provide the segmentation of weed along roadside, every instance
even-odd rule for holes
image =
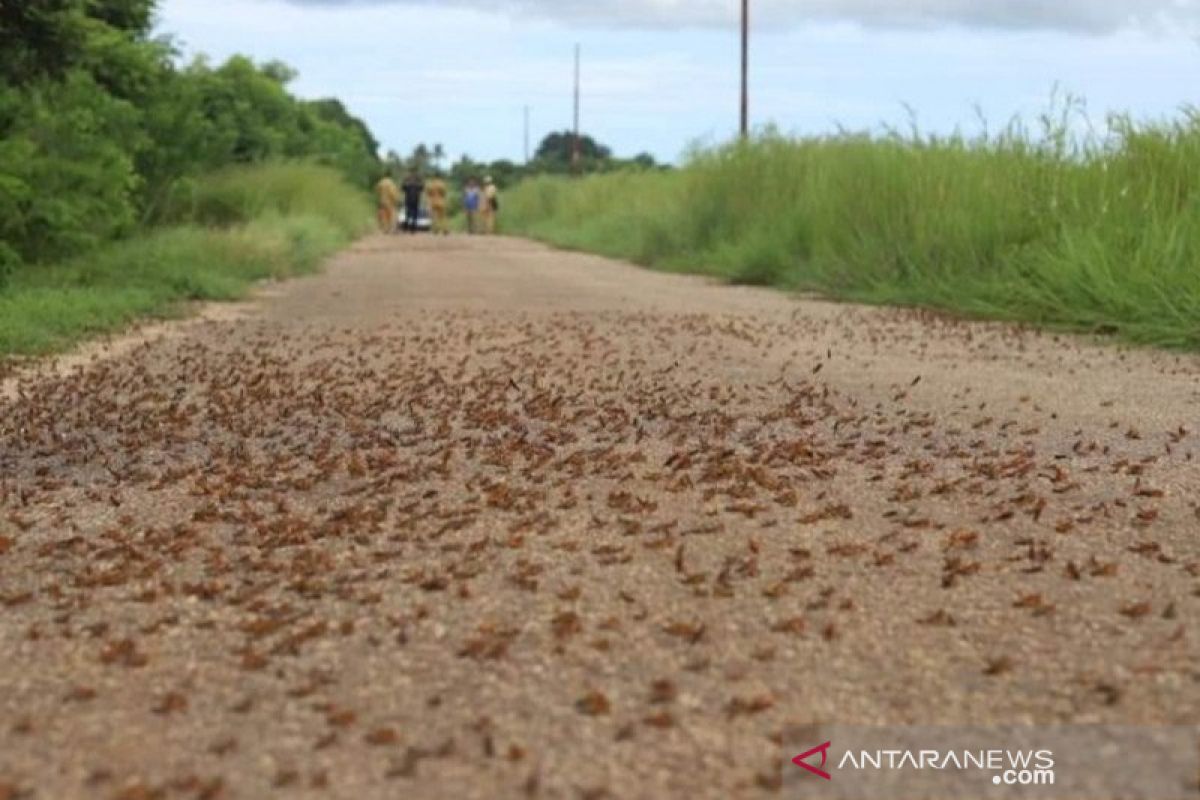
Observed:
[[[680,171],[608,174],[575,181],[547,177],[528,181],[508,197],[507,221],[511,229],[558,246],[600,253],[667,270],[705,272],[731,281],[817,291],[839,299],[931,307],[973,316],[1118,335],[1128,341],[1192,350],[1200,343],[1200,117],[1190,112],[1177,122],[1142,125],[1115,118],[1106,138],[1076,142],[1068,135],[1069,113],[1034,136],[1015,125],[1002,135],[977,139],[844,136],[796,141],[772,134],[694,155]]]
[[[279,164],[224,170],[197,182],[187,193],[178,195],[166,216],[172,223],[124,241],[107,244],[66,261],[19,269],[0,293],[0,357],[37,355],[60,351],[89,336],[117,331],[140,319],[178,316],[190,301],[228,301],[243,297],[255,282],[298,275],[315,270],[321,262],[369,228],[370,208],[365,194],[351,187],[337,172],[319,166]]]

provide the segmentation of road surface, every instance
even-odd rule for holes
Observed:
[[[900,310],[860,308],[653,272],[512,239],[445,239],[370,238],[333,261],[324,274],[281,285],[238,314],[185,325],[77,368],[27,375],[0,412],[0,797],[709,798],[772,796],[791,755],[780,740],[787,725],[815,722],[1193,722],[1200,711],[1200,359]]]

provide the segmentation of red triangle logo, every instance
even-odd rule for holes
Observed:
[[[831,746],[831,742],[827,742],[823,744],[797,756],[791,760],[793,764],[806,770],[816,776],[828,780],[832,779],[831,775],[824,770],[828,759],[828,751]],[[807,763],[807,759],[811,758],[820,752],[821,760],[819,768]]]

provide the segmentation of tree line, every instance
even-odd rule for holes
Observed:
[[[546,134],[527,165],[506,158],[489,162],[476,160],[465,154],[448,166],[443,165],[447,157],[444,145],[419,143],[407,157],[390,150],[385,159],[385,169],[395,176],[411,170],[424,174],[434,174],[448,178],[457,185],[463,185],[468,179],[491,176],[501,188],[511,187],[524,178],[541,175],[597,174],[631,169],[640,170],[667,169],[646,152],[625,160],[615,156],[611,148],[598,142],[590,135],[580,134],[580,160],[577,168],[574,163],[574,134],[568,130]]]
[[[301,101],[286,88],[296,74],[280,62],[260,64],[239,56],[217,66],[202,58],[183,65],[171,40],[151,34],[156,0],[39,0],[35,3],[0,1],[0,276],[18,265],[61,259],[168,217],[173,204],[198,176],[232,165],[283,159],[311,159],[336,168],[355,184],[365,187],[380,174],[379,144],[369,129],[337,100]]]

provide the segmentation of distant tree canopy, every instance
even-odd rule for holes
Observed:
[[[406,158],[395,152],[389,152],[385,160],[386,170],[396,176],[412,170],[425,174],[437,174],[448,178],[455,184],[462,185],[472,178],[481,179],[491,176],[501,188],[510,187],[526,177],[543,174],[569,174],[572,170],[574,136],[571,131],[549,133],[541,142],[529,164],[520,164],[508,159],[502,159],[491,162],[482,162],[465,155],[445,169],[441,163],[445,158],[445,150],[441,144],[429,145],[420,142]],[[649,153],[642,153],[630,159],[615,158],[611,148],[596,141],[592,136],[584,134],[580,138],[581,161],[579,170],[583,173],[610,172],[625,169],[639,169],[644,170],[663,169]]]
[[[242,56],[215,67],[202,59],[180,66],[170,42],[149,36],[157,0],[0,0],[0,278],[16,264],[64,257],[153,221],[172,193],[185,188],[190,178],[228,165],[276,159],[309,159],[336,167],[356,184],[367,187],[379,173],[378,143],[367,126],[336,100],[300,101],[286,89],[296,72],[280,62],[258,64]]]
[[[580,173],[609,172],[624,169],[655,169],[660,168],[653,156],[644,152],[631,159],[623,159],[615,157],[611,148],[596,141],[592,136],[581,133],[579,139],[579,162],[578,169]],[[537,149],[529,171],[536,173],[570,173],[574,168],[575,135],[570,131],[552,132],[544,138]]]
[[[575,135],[570,131],[551,133],[544,138],[536,151],[535,160],[547,164],[557,164],[570,167],[574,155]],[[589,135],[581,134],[579,138],[580,158],[586,162],[605,161],[613,157],[611,149],[598,143]]]

